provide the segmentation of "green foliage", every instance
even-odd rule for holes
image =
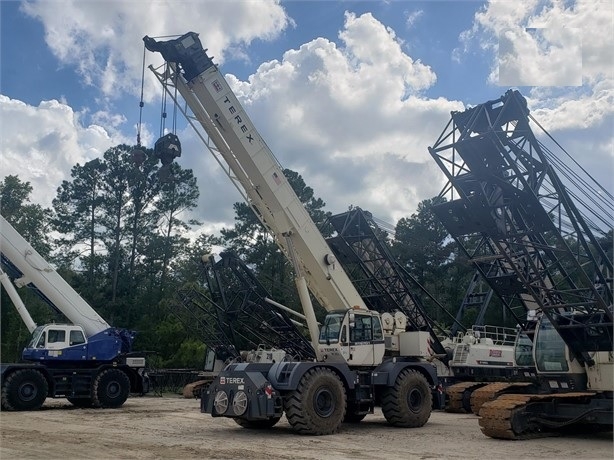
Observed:
[[[8,175],[0,184],[0,197],[3,217],[43,256],[48,256],[51,248],[47,232],[49,211],[36,204],[29,203],[32,187],[29,182],[23,182],[16,176]],[[30,334],[13,305],[7,293],[2,288],[0,302],[3,307],[0,311],[0,344],[3,362],[15,361],[20,358],[22,348],[27,344],[30,338]],[[27,307],[30,314],[34,321],[40,324],[56,319],[61,319],[37,296],[27,288],[21,288],[18,293]]]
[[[159,168],[151,150],[146,150],[146,160],[138,166],[132,162],[130,145],[119,145],[108,150],[103,156],[72,168],[70,180],[62,181],[50,211],[30,202],[32,187],[15,176],[7,176],[0,185],[2,213],[41,254],[55,263],[59,273],[112,325],[137,331],[136,349],[153,352],[152,364],[159,368],[202,368],[205,350],[201,337],[178,319],[176,293],[184,286],[202,286],[201,258],[216,246],[222,246],[239,254],[276,301],[300,309],[291,265],[247,203],[234,203],[235,226],[221,230],[221,237],[203,234],[191,241],[184,234],[199,223],[188,219],[188,214],[196,205],[199,193],[194,174],[175,163],[171,165],[170,181],[160,182]],[[391,250],[397,261],[453,315],[459,307],[473,270],[455,243],[432,213],[432,207],[438,204],[442,198],[433,198],[419,203],[416,213],[398,222]],[[30,336],[13,308],[1,308],[2,356],[4,360],[15,360]],[[329,216],[324,203],[295,171],[285,170],[284,174],[319,229]],[[23,297],[38,324],[61,318],[31,293],[24,292]],[[449,326],[452,322],[434,303],[423,297],[430,315],[439,323]],[[508,319],[495,302],[486,319],[488,323],[503,324]],[[477,312],[471,311],[463,321],[469,327]],[[3,290],[2,303],[11,303]],[[51,231],[58,237],[50,240]]]
[[[432,207],[446,200],[440,196],[430,199],[424,200],[418,204],[417,211],[409,217],[400,219],[397,224],[392,249],[393,255],[402,266],[430,293],[435,293],[436,300],[443,306],[444,311],[426,296],[420,295],[430,315],[437,322],[451,326],[451,320],[446,312],[455,315],[460,305],[473,270],[468,264],[464,263],[456,244],[449,236],[443,225],[439,221],[432,211]]]
[[[30,203],[30,195],[32,191],[32,187],[29,182],[23,182],[16,176],[8,175],[0,184],[0,208],[3,216],[41,255],[46,256],[49,254],[51,247],[49,240],[47,224],[50,212],[39,205]]]
[[[198,340],[188,338],[181,343],[179,348],[175,353],[166,367],[179,368],[186,368],[199,369],[203,368],[206,349],[206,345]]]

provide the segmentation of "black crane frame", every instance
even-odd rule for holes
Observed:
[[[604,251],[603,241],[594,237],[595,224],[585,217],[576,204],[577,197],[565,187],[556,172],[549,149],[536,138],[529,124],[529,113],[526,101],[518,91],[509,90],[504,96],[461,112],[453,112],[450,121],[429,152],[449,180],[441,195],[447,199],[433,210],[495,292],[522,325],[528,323],[523,318],[524,310],[535,310],[546,315],[570,348],[585,361],[590,362],[589,351],[612,351],[612,262]],[[606,202],[603,212],[611,214],[614,204]]]
[[[182,322],[208,345],[219,351],[229,358],[240,358],[238,350],[255,349],[261,346],[285,350],[291,359],[300,360],[315,360],[315,353],[311,344],[300,331],[297,326],[285,311],[266,301],[270,296],[262,284],[258,281],[253,272],[236,254],[230,251],[221,252],[218,262],[211,256],[204,262],[202,273],[205,289],[201,287],[190,287],[178,291],[178,305],[184,307],[176,312]]]

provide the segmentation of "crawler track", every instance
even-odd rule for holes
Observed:
[[[549,431],[538,421],[536,417],[532,420],[522,421],[527,405],[532,402],[551,401],[555,399],[580,398],[593,395],[590,393],[578,393],[580,392],[551,395],[505,394],[492,401],[484,403],[480,411],[479,425],[485,435],[493,438],[515,440],[527,439],[557,435],[556,431]]]
[[[470,402],[471,412],[477,415],[480,415],[480,410],[483,404],[489,401],[491,401],[506,393],[531,393],[531,391],[524,391],[523,388],[525,389],[532,386],[532,383],[510,383],[499,382],[488,384],[474,390],[471,394]]]
[[[471,412],[468,396],[474,391],[479,388],[487,385],[487,382],[460,382],[462,383],[453,384],[446,388],[447,399],[445,412],[460,413]]]

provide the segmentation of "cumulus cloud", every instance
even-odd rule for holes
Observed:
[[[566,28],[523,28],[503,30],[499,35],[498,64],[498,84],[504,86],[582,86],[582,67],[581,38],[580,29]]]
[[[460,61],[476,47],[490,57],[491,69],[487,83],[509,86],[528,86],[524,91],[533,115],[546,130],[556,136],[573,153],[575,148],[583,164],[592,166],[600,183],[612,189],[612,178],[614,171],[612,160],[612,127],[614,123],[614,93],[612,40],[614,5],[610,0],[529,0],[518,2],[491,0],[475,13],[472,27],[460,34],[461,47],[454,51],[453,57]]]
[[[403,52],[394,31],[386,27],[369,13],[358,16],[346,12],[344,28],[339,32],[340,45],[323,38],[318,38],[284,53],[282,60],[263,63],[247,81],[241,81],[231,74],[226,76],[259,130],[283,166],[299,172],[318,195],[327,202],[327,209],[333,212],[343,212],[350,205],[360,206],[389,221],[411,214],[419,201],[437,194],[441,186],[439,173],[430,167],[432,160],[427,151],[448,121],[450,111],[463,109],[461,103],[444,99],[429,99],[422,93],[436,82],[436,75],[428,65],[412,58]]]
[[[456,50],[454,55],[458,60],[476,44],[481,49],[492,54],[492,66],[489,81],[496,84],[504,77],[503,85],[530,86],[569,85],[569,81],[560,81],[571,78],[573,85],[585,83],[592,86],[603,80],[611,79],[614,57],[611,48],[613,3],[608,0],[577,0],[573,2],[565,2],[558,0],[528,0],[520,2],[513,2],[502,0],[491,0],[475,14],[472,28],[461,33],[459,37],[462,47]],[[507,75],[501,76],[501,65]],[[581,82],[577,80],[581,68]],[[517,77],[516,83],[511,81],[511,77]]]
[[[30,182],[33,188],[32,202],[45,206],[49,206],[61,181],[70,177],[70,169],[77,163],[83,163],[101,155],[110,147],[126,141],[122,136],[112,136],[103,127],[93,124],[85,127],[81,124],[79,114],[74,112],[71,107],[55,100],[43,101],[37,106],[32,106],[0,94],[0,124],[2,128],[0,139],[0,167],[3,175],[17,175],[24,181]]]
[[[167,0],[115,2],[68,0],[24,2],[22,6],[23,12],[43,23],[47,45],[62,64],[75,66],[86,84],[99,87],[107,98],[116,98],[125,93],[137,94],[140,87],[140,82],[143,48],[132,44],[142,43],[143,36],[148,35],[154,37],[181,34],[188,30],[200,32],[202,42],[208,44],[210,54],[214,55],[218,63],[223,63],[229,50],[239,53],[255,39],[272,39],[292,23],[277,0],[262,0],[257,2],[233,0],[216,2],[212,4],[194,0],[187,0],[179,3]],[[146,99],[150,100],[159,89],[152,76],[147,75]],[[147,58],[154,58],[150,52]]]
[[[439,192],[443,178],[427,152],[447,122],[450,111],[464,109],[460,102],[431,96],[438,77],[428,63],[412,57],[395,31],[367,13],[359,15],[346,11],[344,23],[336,38],[316,38],[285,52],[279,60],[264,61],[246,81],[226,75],[255,124],[284,167],[298,171],[333,212],[344,211],[351,203],[369,210],[391,222],[414,212],[418,202]],[[2,99],[3,145],[3,172],[16,173],[17,158],[22,158],[20,175],[40,186],[42,204],[75,164],[102,154],[109,146],[132,141],[137,128],[133,124],[125,140],[127,117],[116,114],[113,103],[126,94],[139,95],[143,49],[138,44],[144,35],[166,36],[195,30],[223,70],[226,59],[244,59],[253,40],[273,40],[293,24],[278,0],[216,2],[214,8],[192,0],[180,3],[158,0],[149,2],[146,9],[141,2],[89,2],[61,0],[54,2],[35,1],[22,4],[23,11],[43,24],[46,43],[62,65],[75,66],[83,82],[101,90],[98,107],[75,112],[63,102],[47,101],[35,108],[8,98]],[[601,129],[585,146],[596,159],[603,159],[612,143],[602,131],[612,120],[611,56],[607,31],[611,13],[611,2],[526,0],[522,2],[490,1],[475,14],[473,26],[462,34],[459,57],[476,45],[492,58],[491,85],[498,77],[501,34],[508,30],[526,35],[526,46],[533,47],[534,70],[547,63],[548,43],[574,43],[573,31],[581,31],[582,87],[532,87],[527,95],[532,112],[549,131]],[[232,204],[242,198],[189,127],[179,133],[183,145],[182,166],[194,169],[201,192],[197,216],[213,229],[233,223]],[[159,93],[159,84],[146,71],[145,101]],[[152,145],[156,138],[154,127],[142,125],[143,145]],[[422,17],[421,11],[407,12],[407,28]],[[147,63],[161,64],[159,53],[147,53]],[[562,55],[557,55],[559,67],[571,62]],[[508,72],[520,65],[509,63]],[[588,139],[586,132],[577,139]]]

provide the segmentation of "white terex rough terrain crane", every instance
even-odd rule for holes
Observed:
[[[150,68],[171,96],[177,89],[193,114],[183,113],[294,266],[297,287],[317,359],[309,362],[285,362],[270,364],[239,363],[228,366],[210,386],[201,401],[201,410],[216,417],[230,417],[245,428],[269,428],[276,424],[284,412],[293,429],[301,434],[324,435],[336,432],[343,421],[359,422],[379,404],[388,422],[395,426],[420,427],[429,419],[435,394],[436,408],[442,403],[442,398],[434,365],[426,361],[428,332],[406,332],[406,319],[402,313],[381,315],[368,309],[283,174],[281,166],[257,131],[221,73],[203,48],[197,34],[189,32],[177,39],[160,42],[144,36],[145,45],[148,50],[161,53],[167,64],[162,71]],[[309,290],[329,312],[320,331],[317,323]],[[163,162],[181,153],[170,147],[166,152],[158,152]]]
[[[87,303],[4,218],[0,215],[0,250],[4,271],[0,268],[0,280],[32,335],[31,340],[21,355],[25,363],[1,364],[1,410],[35,410],[40,408],[47,397],[66,398],[75,406],[112,408],[122,406],[131,392],[142,394],[150,390],[145,369],[145,358],[140,354],[131,352],[133,334],[129,331],[112,327],[99,315]],[[13,283],[18,287],[29,286],[73,323],[36,326],[18,294]]]

